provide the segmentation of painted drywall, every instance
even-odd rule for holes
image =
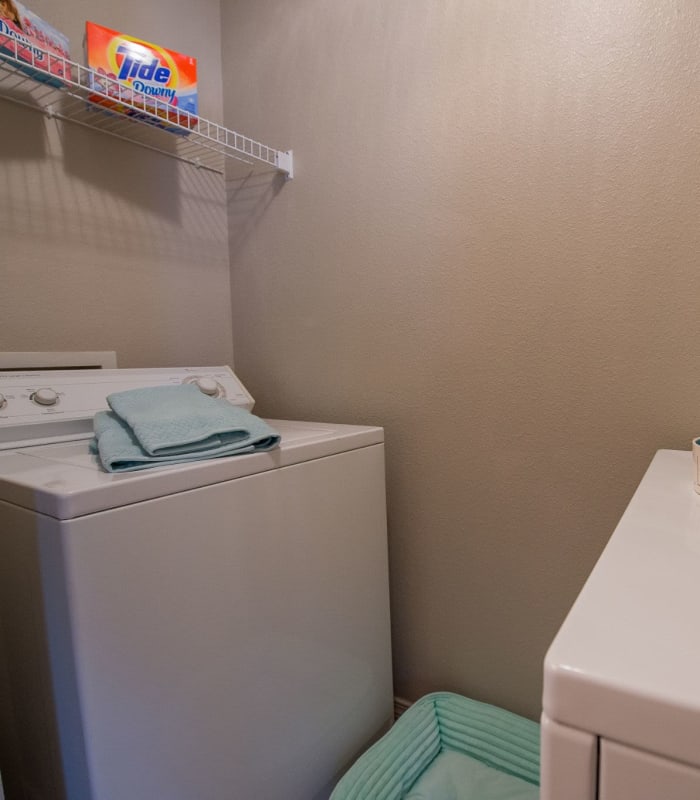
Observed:
[[[0,154],[0,351],[117,350],[119,366],[160,366],[232,362],[231,315],[224,185],[221,177],[127,143],[48,118],[37,112],[0,100],[2,131]],[[86,2],[70,0],[57,5],[46,0],[29,0],[27,6],[69,36],[73,60],[83,63],[84,21],[89,20],[197,57],[201,90],[200,114],[217,122],[222,119],[220,13],[219,0],[202,0],[193,15],[191,3]]]
[[[654,3],[557,0],[385,0],[223,1],[225,119],[228,125],[282,149],[294,147],[296,178],[288,185],[230,182],[232,291],[237,370],[268,416],[383,424],[386,436],[396,694],[412,699],[433,689],[452,689],[536,717],[540,709],[541,667],[544,652],[657,448],[685,448],[700,429],[700,335],[699,114],[700,6],[693,0],[659,0]]]

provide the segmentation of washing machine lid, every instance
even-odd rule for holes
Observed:
[[[274,450],[122,473],[107,473],[100,466],[96,456],[90,452],[88,440],[50,444],[0,452],[0,500],[64,520],[157,498],[221,482],[233,480],[338,454],[383,442],[383,429],[376,427],[275,420],[267,420],[281,435],[281,445]]]
[[[69,519],[220,482],[244,477],[382,442],[382,428],[271,420],[271,424],[282,436],[280,447],[270,451],[117,474],[106,473],[89,449],[89,442],[93,437],[93,419],[96,412],[108,408],[107,396],[113,392],[164,385],[195,384],[206,394],[224,399],[236,406],[251,410],[255,401],[229,366],[139,369],[8,370],[0,373],[0,500],[60,519]]]
[[[700,764],[700,559],[700,496],[694,492],[691,452],[658,451],[605,549],[545,657],[543,712],[551,719],[573,727],[693,764]]]

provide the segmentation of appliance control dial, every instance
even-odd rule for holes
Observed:
[[[45,406],[50,406],[55,405],[58,401],[58,395],[56,391],[48,387],[43,387],[32,393],[31,400],[40,405]]]
[[[185,378],[183,383],[195,386],[204,394],[213,398],[226,398],[226,391],[222,383],[211,377],[204,375],[193,375]]]
[[[209,396],[218,396],[220,387],[218,383],[213,379],[205,377],[201,377],[196,379],[194,382],[201,392]]]
[[[0,409],[7,405],[7,401],[4,395],[2,394],[0,394]]]

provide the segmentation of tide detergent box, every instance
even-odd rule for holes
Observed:
[[[90,69],[90,88],[100,94],[90,93],[90,101],[114,112],[124,114],[176,133],[186,133],[197,124],[198,100],[196,59],[93,23],[86,22],[87,65]]]
[[[63,83],[63,78],[70,80],[69,45],[67,37],[55,29],[19,2],[15,0],[0,0],[0,58],[11,59],[12,64],[36,80],[60,87]]]

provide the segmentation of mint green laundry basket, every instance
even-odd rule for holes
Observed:
[[[539,796],[539,724],[505,710],[449,692],[438,692],[424,696],[410,707],[387,733],[361,756],[342,778],[332,793],[330,800],[536,800]]]

